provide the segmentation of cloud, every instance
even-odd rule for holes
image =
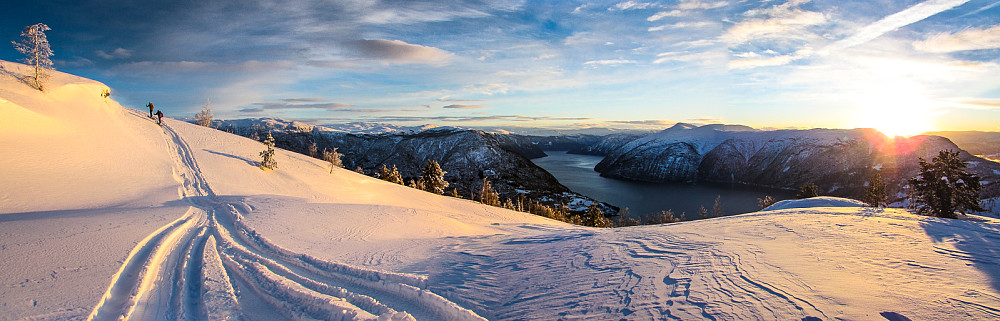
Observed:
[[[677,121],[667,120],[611,120],[606,123],[621,124],[633,125],[652,126],[664,126],[673,125],[677,123]]]
[[[287,103],[310,103],[325,102],[326,100],[318,98],[288,98],[280,100]]]
[[[356,11],[360,16],[361,22],[365,23],[378,25],[383,24],[409,24],[431,22],[451,21],[460,18],[473,18],[490,16],[489,14],[482,11],[470,8],[455,8],[455,6],[444,3],[429,2],[425,3],[414,2],[407,5],[394,3],[384,5],[388,8],[366,8]]]
[[[666,17],[675,17],[684,16],[686,12],[679,10],[672,10],[670,11],[661,11],[647,18],[647,21],[652,22],[660,20]]]
[[[117,48],[109,53],[102,50],[95,51],[95,54],[104,59],[119,59],[128,58],[132,56],[132,51],[122,48]]]
[[[785,65],[808,56],[812,54],[812,51],[808,46],[792,54],[784,55],[762,56],[758,53],[750,52],[735,55],[745,57],[740,59],[731,59],[728,65],[730,69],[750,69],[760,67]]]
[[[646,9],[654,6],[657,4],[645,2],[625,1],[626,2],[621,2],[612,7],[607,10],[612,11],[620,11],[633,10]]]
[[[677,5],[678,9],[686,10],[703,9],[713,9],[722,7],[728,5],[728,2],[724,1],[709,2],[705,2],[697,0],[691,0],[687,1],[682,1]]]
[[[989,28],[975,28],[967,29],[954,33],[940,33],[925,40],[913,42],[913,47],[918,50],[928,52],[943,53],[959,51],[1000,48],[1000,24]]]
[[[482,109],[487,107],[484,105],[469,105],[457,104],[453,104],[451,105],[447,105],[442,107],[442,108],[451,109]]]
[[[417,63],[436,65],[440,65],[445,63],[454,56],[454,54],[434,47],[411,44],[398,40],[389,40],[378,39],[374,40],[359,40],[348,43],[361,57],[389,62],[402,64]]]
[[[583,121],[594,120],[594,118],[582,117],[553,117],[549,116],[535,117],[520,115],[488,115],[484,116],[379,116],[372,119],[382,122],[431,122],[435,121],[450,122],[468,122],[491,121],[517,121],[521,122],[532,121]]]
[[[682,22],[671,24],[662,25],[648,28],[647,30],[650,32],[659,31],[666,29],[692,28],[711,26],[715,24],[713,22],[703,21],[698,22]]]
[[[749,19],[738,23],[730,27],[720,39],[733,43],[742,43],[761,38],[794,38],[801,37],[802,31],[809,26],[819,25],[827,22],[826,16],[818,12],[807,11],[782,5],[774,7],[769,13],[770,18],[759,18]]]
[[[613,66],[625,64],[633,64],[637,62],[633,60],[617,59],[610,59],[608,60],[597,60],[587,61],[582,64],[587,65],[598,65]]]
[[[963,105],[969,106],[975,108],[1000,108],[1000,98],[962,98],[958,99],[952,99],[953,102]]]
[[[910,7],[904,10],[888,16],[874,23],[868,25],[862,28],[852,36],[841,40],[823,49],[820,53],[825,54],[830,52],[848,48],[866,43],[879,37],[886,33],[922,20],[965,3],[970,0],[929,0]]]
[[[488,100],[482,99],[453,99],[445,97],[441,97],[443,98],[438,98],[437,101],[444,102],[481,102],[486,101]]]
[[[279,102],[262,102],[250,104],[252,107],[248,107],[238,110],[242,112],[250,113],[261,112],[268,110],[291,110],[314,109],[323,109],[328,111],[349,109],[349,108],[357,106],[342,103],[320,102],[316,102],[312,99],[285,99]],[[312,102],[310,103],[302,103],[304,102]]]

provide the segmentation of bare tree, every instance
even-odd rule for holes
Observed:
[[[207,127],[212,127],[212,123],[214,120],[214,115],[210,107],[210,102],[211,101],[207,100],[203,107],[201,111],[195,115],[196,124]]]
[[[41,90],[43,89],[42,79],[45,77],[44,70],[52,68],[53,63],[50,58],[53,54],[44,32],[52,29],[43,23],[39,23],[26,27],[21,34],[23,38],[20,43],[12,41],[15,49],[19,52],[27,56],[21,61],[34,67],[33,84],[34,88]]]

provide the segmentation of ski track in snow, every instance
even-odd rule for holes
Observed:
[[[371,270],[323,260],[286,250],[261,237],[242,222],[242,217],[251,211],[251,207],[240,201],[216,196],[202,175],[189,146],[173,129],[164,123],[164,137],[175,163],[174,176],[181,184],[177,194],[191,205],[183,216],[153,232],[135,246],[111,281],[107,291],[89,315],[88,320],[200,320],[204,319],[221,320],[272,318],[335,320],[484,320],[480,316],[428,290],[425,277]],[[147,118],[138,111],[128,111],[136,117]]]

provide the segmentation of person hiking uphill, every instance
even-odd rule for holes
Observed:
[[[150,118],[153,118],[153,110],[154,108],[153,103],[149,102],[147,105],[148,109],[149,107]]]
[[[158,125],[162,125],[162,122],[163,114],[161,110],[159,110],[154,114],[158,117],[157,120]]]

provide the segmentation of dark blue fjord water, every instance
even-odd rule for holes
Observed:
[[[671,209],[678,215],[685,211],[688,220],[697,218],[699,207],[703,206],[710,211],[716,197],[721,196],[724,212],[728,215],[758,211],[757,199],[769,195],[778,200],[791,199],[795,193],[789,191],[714,184],[658,183],[634,182],[602,177],[592,168],[604,158],[599,156],[568,154],[564,151],[545,151],[549,156],[532,160],[537,165],[549,172],[564,185],[574,191],[590,197],[623,208],[628,206],[631,217],[637,217],[642,214]]]

